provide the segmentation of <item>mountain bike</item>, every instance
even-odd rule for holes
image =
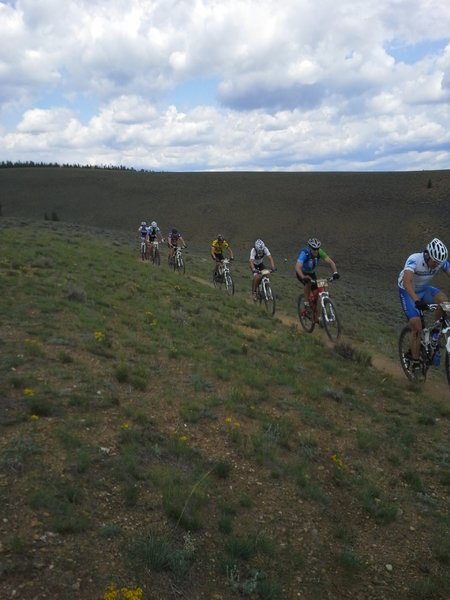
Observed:
[[[424,382],[426,378],[430,366],[439,366],[441,349],[445,351],[445,358],[444,363],[448,382],[450,386],[450,301],[440,303],[443,312],[442,317],[429,327],[426,326],[424,312],[419,310],[422,327],[420,342],[420,346],[419,359],[418,363],[412,362],[411,351],[411,347],[412,331],[409,325],[405,326],[402,330],[399,337],[399,355],[402,368],[406,376],[410,381],[417,382]],[[439,306],[438,304],[430,304],[428,309],[432,312],[436,310]]]
[[[234,284],[229,266],[230,259],[224,258],[219,264],[216,271],[213,274],[213,283],[215,287],[225,285],[226,292],[230,295],[234,295]]]
[[[186,246],[181,247],[177,246],[174,251],[173,257],[169,255],[169,267],[175,269],[173,270],[185,274],[185,264],[182,249],[186,247]]]
[[[256,298],[260,304],[264,303],[267,312],[274,316],[276,307],[276,302],[275,295],[272,288],[270,283],[269,276],[272,271],[268,269],[264,269],[260,272],[262,277],[256,290]]]
[[[309,306],[304,306],[304,295],[300,294],[298,301],[298,314],[301,325],[305,332],[312,333],[317,322],[323,326],[330,340],[336,342],[340,336],[341,332],[341,326],[334,302],[329,298],[328,285],[328,281],[333,281],[333,276],[328,279],[317,279],[315,288],[311,290],[309,298]]]
[[[161,257],[160,259],[159,241],[155,240],[152,243],[153,247],[151,256],[153,264],[160,265]]]

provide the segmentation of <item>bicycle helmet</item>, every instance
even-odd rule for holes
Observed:
[[[217,239],[220,242],[224,241],[224,236],[222,234],[218,234]]]
[[[151,223],[151,227],[154,228],[158,227],[157,226],[157,222],[155,221],[154,221]]]
[[[426,250],[431,258],[438,263],[443,263],[447,259],[448,255],[448,251],[445,245],[438,238],[434,238],[431,242],[428,243]]]
[[[319,239],[314,237],[312,238],[310,238],[307,243],[312,249],[317,250],[321,247],[321,243]]]
[[[173,234],[177,234],[178,232],[179,231],[175,228],[172,228],[171,233]]]
[[[146,222],[144,221],[142,221],[141,224],[141,226],[146,226]]]
[[[257,239],[255,242],[254,246],[257,251],[263,251],[265,246],[264,242],[260,239]]]

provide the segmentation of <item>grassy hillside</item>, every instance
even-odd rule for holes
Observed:
[[[292,259],[305,240],[313,234],[322,238],[326,246],[346,269],[361,265],[365,268],[380,267],[379,253],[390,258],[382,262],[383,267],[396,272],[405,254],[435,235],[445,237],[449,229],[450,171],[397,173],[152,173],[90,169],[42,168],[9,168],[0,170],[1,205],[4,216],[40,219],[55,212],[62,221],[116,230],[134,234],[141,220],[157,220],[165,233],[172,226],[177,226],[196,249],[202,250],[220,230],[234,243],[240,255],[247,257],[249,246],[256,237],[263,237],[275,253]]]
[[[343,316],[346,337],[335,349],[326,343],[320,330],[309,336],[300,333],[295,317],[296,286],[287,268],[272,276],[280,308],[274,319],[249,300],[249,277],[244,259],[233,264],[237,292],[231,299],[210,285],[211,266],[204,254],[190,248],[185,276],[170,272],[164,260],[159,268],[138,260],[135,241],[128,231],[91,228],[33,219],[30,207],[26,219],[0,218],[0,506],[0,589],[2,598],[161,599],[174,598],[228,600],[241,597],[257,599],[446,598],[450,583],[450,525],[448,509],[450,478],[450,412],[447,387],[439,374],[423,388],[412,387],[404,378],[386,375],[371,366],[371,356],[395,342],[390,316],[386,323],[381,304],[366,312],[363,291],[354,285],[358,272],[332,288]],[[70,202],[46,208],[60,213]],[[132,214],[131,230],[142,216]],[[356,307],[353,292],[362,294]],[[10,205],[2,202],[4,216]]]

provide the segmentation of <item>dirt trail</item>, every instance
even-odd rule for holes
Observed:
[[[407,380],[398,361],[390,359],[384,355],[375,353],[371,348],[370,353],[372,366],[382,373],[393,378],[398,382],[402,382],[406,385],[410,385]],[[437,398],[444,397],[450,397],[450,388],[444,380],[434,378],[432,371],[425,384],[427,393]],[[275,316],[282,324],[289,327],[296,326],[300,334],[305,335],[296,318],[282,312],[277,309]],[[314,329],[314,335],[320,335],[322,340],[330,349],[333,345],[322,330]],[[190,278],[195,281],[213,288],[213,283],[204,279],[191,275]],[[354,344],[353,340],[349,340],[349,343]],[[252,303],[249,298],[248,303]]]

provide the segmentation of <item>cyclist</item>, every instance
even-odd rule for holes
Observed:
[[[333,279],[339,279],[340,276],[335,263],[326,253],[321,246],[321,241],[315,237],[311,237],[308,241],[305,247],[301,249],[297,259],[295,269],[297,278],[304,286],[304,304],[305,308],[309,308],[309,298],[311,290],[316,288],[317,275],[315,271],[319,261],[321,259],[329,265],[333,274]]]
[[[158,226],[156,221],[152,221],[150,227],[147,228],[147,237],[146,239],[148,243],[147,245],[150,251],[150,257],[153,258],[153,242],[158,239],[162,242],[164,242],[164,239]]]
[[[146,239],[147,233],[147,226],[145,221],[142,221],[141,224],[138,229],[138,233],[141,241]]]
[[[181,234],[176,228],[172,228],[167,237],[167,242],[169,250],[169,260],[172,261],[176,247],[181,244],[183,248],[187,246]]]
[[[275,265],[270,251],[261,239],[257,239],[254,244],[250,253],[249,266],[253,274],[252,287],[252,292],[253,300],[257,301],[257,288],[262,278],[261,271],[267,268],[264,264],[264,259],[267,258],[271,266],[272,271],[275,271]]]
[[[141,244],[146,241],[147,235],[147,226],[145,221],[142,221],[141,224],[138,229],[138,233],[139,239]],[[142,258],[144,259],[144,257],[142,254]]]
[[[420,338],[422,325],[419,311],[427,310],[430,303],[440,303],[447,300],[446,295],[439,289],[430,285],[432,278],[440,271],[444,271],[450,278],[450,264],[448,260],[448,250],[441,240],[434,238],[427,245],[425,250],[411,255],[407,258],[405,265],[399,276],[398,281],[400,300],[402,308],[412,330],[411,351],[412,369],[419,367]],[[440,319],[443,310],[439,307],[435,318]]]
[[[210,253],[212,258],[215,263],[213,274],[214,279],[218,279],[218,267],[220,263],[224,258],[224,251],[226,250],[229,256],[230,260],[234,259],[233,253],[229,243],[225,240],[223,235],[219,234],[216,239],[212,242],[211,249]]]

